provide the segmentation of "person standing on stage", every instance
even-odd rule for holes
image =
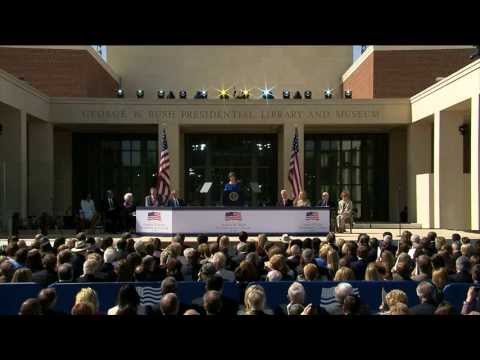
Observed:
[[[295,202],[294,205],[296,207],[311,207],[311,203],[309,199],[307,197],[307,193],[303,190],[299,192],[298,197]]]
[[[176,191],[175,190],[171,190],[170,196],[168,200],[167,201],[166,206],[169,207],[176,208],[185,206],[185,203],[183,199],[177,197]]]
[[[145,207],[158,207],[163,206],[165,202],[163,198],[159,195],[157,190],[155,187],[151,187],[150,190],[150,194],[145,197]]]
[[[243,202],[241,194],[241,184],[237,180],[236,174],[233,172],[228,173],[229,182],[224,186],[224,190],[223,203],[224,205],[237,206],[241,206]]]
[[[282,189],[280,193],[281,197],[277,204],[277,207],[293,207],[293,200],[289,199],[288,196],[287,190],[283,189]]]
[[[136,207],[133,201],[133,193],[126,193],[124,196],[124,201],[121,207],[121,216],[123,231],[129,232],[136,227],[136,220],[133,214],[136,209]]]
[[[347,191],[343,191],[340,195],[341,199],[338,204],[337,221],[337,228],[339,232],[344,232],[345,230],[345,224],[346,220],[351,220],[352,215],[353,205],[352,201],[350,199],[349,194]]]

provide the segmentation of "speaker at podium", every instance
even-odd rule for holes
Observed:
[[[231,172],[228,175],[229,181],[224,186],[222,197],[222,202],[224,206],[243,206],[244,200],[242,189],[241,182],[237,181],[235,173]]]

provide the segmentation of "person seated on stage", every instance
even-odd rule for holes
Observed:
[[[133,193],[126,193],[124,196],[124,201],[121,207],[121,218],[123,230],[128,232],[136,228],[136,221],[133,215],[136,209],[136,207],[133,201]]]
[[[311,207],[311,203],[307,196],[307,193],[303,190],[299,192],[298,197],[295,201],[294,204],[295,207]]]
[[[287,190],[283,189],[282,189],[280,193],[281,197],[277,204],[277,207],[292,207],[293,205],[293,200],[289,199]]]
[[[334,204],[333,201],[330,200],[329,193],[327,192],[323,192],[322,195],[322,199],[317,202],[317,206],[322,207],[334,208]]]
[[[103,210],[105,218],[105,232],[110,233],[115,233],[118,231],[119,215],[119,207],[117,202],[114,197],[114,194],[112,190],[106,190],[106,196],[103,202]]]
[[[341,199],[338,204],[337,221],[337,228],[340,233],[345,232],[345,223],[347,220],[351,221],[353,206],[353,204],[347,191],[343,191],[340,195]]]
[[[151,186],[150,190],[150,194],[145,197],[145,207],[158,207],[163,206],[165,201],[164,200],[162,196],[158,194],[157,188]]]
[[[89,228],[90,231],[93,232],[95,231],[95,227],[98,220],[98,214],[96,210],[94,201],[92,198],[91,193],[87,193],[85,199],[82,199],[80,203],[80,219],[82,223],[82,228]]]
[[[185,206],[185,203],[183,199],[177,197],[176,191],[174,190],[172,190],[170,194],[169,198],[166,203],[166,206],[176,208]]]

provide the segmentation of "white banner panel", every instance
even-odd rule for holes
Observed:
[[[252,233],[281,234],[285,233],[302,235],[325,234],[329,232],[330,216],[329,209],[322,208],[282,209],[269,208],[259,209],[231,208],[200,208],[162,209],[137,209],[137,234],[174,234],[178,233],[187,234],[237,234],[241,231]],[[159,213],[161,218],[157,220],[154,213]]]

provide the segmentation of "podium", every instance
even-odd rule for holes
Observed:
[[[234,185],[226,183],[223,190],[222,200],[222,204],[225,206],[230,206],[234,207],[243,206],[244,202],[244,199],[241,186],[240,183],[234,184]]]

